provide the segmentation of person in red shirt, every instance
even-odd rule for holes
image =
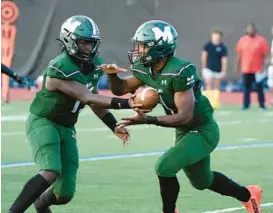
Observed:
[[[244,110],[248,109],[250,105],[250,94],[252,87],[253,82],[255,82],[258,95],[259,104],[262,109],[265,109],[265,100],[263,88],[262,77],[264,69],[264,64],[266,56],[269,52],[269,44],[265,38],[258,34],[254,23],[252,23],[247,26],[247,34],[241,37],[237,44],[236,49],[237,54],[236,61],[236,65],[235,72],[241,71],[243,74],[244,91],[243,106]]]

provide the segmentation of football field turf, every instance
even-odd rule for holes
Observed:
[[[159,192],[158,181],[154,172],[154,165],[162,152],[172,146],[174,141],[174,130],[152,126],[138,126],[131,128],[131,139],[128,146],[122,147],[121,142],[86,108],[81,114],[77,126],[77,132],[78,144],[81,160],[78,178],[77,192],[72,202],[65,206],[54,207],[52,211],[62,213],[160,213],[161,206]],[[217,150],[212,153],[212,169],[223,173],[242,184],[260,184],[264,190],[262,203],[264,204],[263,213],[273,213],[273,177],[272,173],[273,145],[273,111],[263,112],[255,108],[243,113],[238,107],[228,106],[215,111],[215,116],[221,128],[221,139]],[[32,158],[30,149],[24,133],[25,119],[28,112],[28,102],[2,105],[2,166],[2,207],[1,212],[5,213],[22,188],[24,183],[37,172],[37,167],[32,164]],[[178,207],[182,213],[205,213],[235,212],[242,213],[247,211],[241,207],[241,203],[231,198],[218,195],[207,190],[199,191],[193,188],[181,171],[179,177],[181,189],[178,201]],[[118,118],[131,115],[133,111],[113,111]],[[160,108],[151,113],[158,115],[163,113]],[[31,213],[35,210],[31,208],[27,212]]]

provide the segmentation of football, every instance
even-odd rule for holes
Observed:
[[[158,94],[156,90],[150,87],[147,87],[142,90],[138,92],[136,92],[136,97],[135,95],[134,102],[137,104],[141,104],[143,105],[142,109],[152,110],[153,109],[156,107],[160,99]]]

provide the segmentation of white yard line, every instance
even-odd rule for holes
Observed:
[[[24,113],[20,113],[22,114],[12,115],[2,115],[1,120],[1,122],[8,121],[25,121],[27,118],[28,114]],[[124,109],[126,110],[116,110],[112,112],[115,114],[120,115],[124,114],[125,115],[130,114],[134,114],[134,112],[133,111],[129,109]],[[221,110],[223,111],[219,111],[216,113],[215,114],[216,117],[225,117],[231,114],[232,112],[233,111]],[[88,110],[83,110],[79,115],[80,117],[88,115],[91,116],[95,114],[92,111]],[[160,110],[157,112],[161,112]]]
[[[258,119],[260,120],[256,120],[254,124],[253,120],[242,120],[218,121],[218,123],[220,126],[233,125],[237,125],[241,124],[246,125],[255,125],[265,123],[273,123],[273,119]],[[89,127],[91,128],[79,128],[77,129],[77,133],[88,132],[106,132],[110,130],[106,127],[101,127],[95,128]],[[11,136],[24,135],[25,133],[24,131],[21,131],[17,132],[3,132],[2,131],[1,136],[5,137],[6,136]],[[151,129],[158,128],[163,128],[151,125],[141,125],[139,126],[134,126],[129,128],[137,129],[141,130],[146,129],[153,128]],[[13,121],[15,121],[14,119]]]
[[[119,154],[103,155],[86,157],[82,157],[80,158],[80,162],[99,161],[103,160],[124,159],[141,157],[156,156],[161,155],[165,152],[163,151],[150,151],[146,152],[138,152],[123,154]],[[218,146],[216,149],[217,151],[220,150],[226,151],[227,150],[250,149],[261,148],[269,147],[273,147],[273,142],[265,143],[260,142],[260,143],[245,144],[235,145],[228,145]],[[5,163],[1,165],[1,168],[9,168],[20,167],[31,166],[35,164],[32,162],[18,162],[16,163]]]
[[[243,207],[236,207],[232,208],[220,209],[208,211],[202,212],[203,213],[221,213],[234,212],[239,210],[246,209]],[[260,205],[264,208],[273,206],[273,202],[271,202],[262,204]]]
[[[78,133],[91,132],[106,132],[110,131],[108,127],[99,127],[95,128],[89,127],[91,128],[80,128],[76,129],[77,134]],[[138,126],[134,126],[130,127],[130,128],[142,130],[146,129],[150,129],[163,128],[161,127],[146,125],[140,125]],[[21,132],[3,132],[2,131],[1,136],[12,136],[21,135],[25,135],[25,132],[23,131],[19,131]]]

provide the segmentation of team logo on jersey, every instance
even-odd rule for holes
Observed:
[[[168,80],[164,79],[162,80],[161,81],[162,86],[163,85],[167,85],[167,81]]]
[[[217,47],[216,50],[217,52],[221,52],[222,48],[221,47]]]
[[[72,137],[76,139],[76,132],[72,131]]]
[[[158,40],[162,37],[163,42],[164,41],[166,41],[170,44],[174,43],[173,42],[173,35],[172,35],[170,26],[165,26],[163,31],[158,27],[153,27],[152,29],[153,33],[154,31],[155,39]],[[160,41],[159,44],[162,44],[162,41]]]
[[[93,77],[94,79],[98,79],[99,77],[99,75],[98,74],[94,74]]]
[[[92,87],[92,82],[88,82],[90,83],[86,84],[86,86],[88,89]]]
[[[192,76],[187,78],[187,82],[186,85],[190,85],[190,84],[194,83],[194,75],[192,75]]]

